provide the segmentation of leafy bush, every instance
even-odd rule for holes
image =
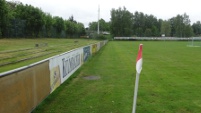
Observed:
[[[100,34],[96,36],[96,39],[102,40],[106,40],[107,38],[105,35],[101,34]]]

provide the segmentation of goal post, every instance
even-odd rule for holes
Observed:
[[[189,38],[187,46],[190,47],[201,47],[201,37],[193,37]]]

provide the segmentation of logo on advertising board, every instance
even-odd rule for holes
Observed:
[[[83,58],[84,62],[86,62],[90,56],[91,55],[90,50],[90,46],[85,47],[83,49],[83,54],[84,52]]]
[[[83,52],[83,48],[79,48],[81,49],[77,49],[73,51],[68,52],[59,56],[56,56],[50,59],[49,68],[51,71],[54,67],[59,66],[60,79],[61,83],[61,84],[66,80],[81,66],[82,62],[81,63],[82,57],[81,59]]]
[[[64,78],[70,73],[74,70],[79,66],[80,66],[81,62],[80,57],[81,59],[80,55],[82,54],[77,53],[79,54],[72,55],[72,57],[63,58],[62,60],[63,66],[63,78]]]
[[[61,82],[60,75],[59,65],[55,67],[50,70],[50,90],[51,94],[59,85],[60,87]]]
[[[93,44],[95,45],[92,45],[92,54],[96,53],[97,49],[97,44]]]

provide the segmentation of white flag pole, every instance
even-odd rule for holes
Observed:
[[[136,61],[136,79],[134,92],[133,105],[132,113],[135,113],[136,111],[137,96],[138,89],[139,79],[140,73],[142,69],[142,48],[143,44],[140,44],[138,54]]]
[[[134,91],[133,105],[132,113],[135,113],[136,109],[137,95],[138,90],[139,78],[140,74],[138,73],[136,73],[136,79]]]

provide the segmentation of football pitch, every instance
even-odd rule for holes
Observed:
[[[159,113],[163,112],[168,113],[196,113],[201,112],[201,83],[200,85],[201,77],[201,48],[199,47],[195,48],[186,46],[187,42],[171,41],[163,42],[165,41],[111,41],[104,47],[93,57],[77,71],[55,91],[42,102],[33,112],[36,113],[88,113],[131,113],[132,109],[134,89],[136,71],[135,70],[135,66],[139,43],[143,43],[143,68],[141,72],[138,91],[138,95],[136,113]]]

